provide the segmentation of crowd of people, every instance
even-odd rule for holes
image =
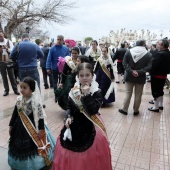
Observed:
[[[167,39],[162,39],[148,49],[145,40],[138,40],[133,48],[130,49],[127,42],[121,42],[120,48],[112,49],[109,43],[98,45],[98,41],[92,40],[90,48],[86,49],[79,45],[69,49],[64,43],[64,36],[58,34],[56,43],[52,46],[46,44],[41,48],[36,44],[30,41],[29,34],[25,33],[22,36],[22,41],[13,46],[12,42],[4,37],[4,33],[0,33],[0,70],[5,90],[3,96],[9,96],[9,88],[7,74],[11,83],[13,90],[16,95],[20,95],[17,99],[9,125],[9,132],[10,136],[8,158],[8,162],[11,168],[19,170],[23,169],[28,170],[38,170],[51,164],[53,170],[104,170],[112,170],[111,157],[107,132],[99,111],[100,107],[116,101],[114,87],[114,83],[118,84],[122,82],[125,86],[126,96],[118,112],[127,116],[132,94],[134,93],[134,117],[140,113],[140,106],[142,98],[143,87],[146,82],[146,73],[149,72],[151,79],[151,89],[153,100],[147,101],[154,106],[147,109],[153,112],[158,112],[164,109],[163,104],[163,90],[167,76],[170,72],[170,60],[169,43]],[[45,111],[42,104],[39,72],[37,68],[37,60],[40,60],[40,65],[42,69],[43,79],[45,89],[54,88],[54,100],[65,112],[64,125],[56,142],[45,121]],[[114,64],[117,59],[117,76],[114,75]],[[20,94],[17,85],[18,78],[20,81]]]

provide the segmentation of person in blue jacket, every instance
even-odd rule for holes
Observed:
[[[10,57],[13,61],[17,61],[19,72],[19,77],[21,81],[26,77],[30,77],[34,79],[38,84],[39,89],[40,87],[40,80],[39,73],[37,67],[37,59],[45,57],[42,51],[37,44],[33,43],[34,42],[29,41],[29,34],[27,33],[23,33],[22,36],[22,41],[17,44],[16,45],[13,49],[10,55]]]
[[[53,77],[54,94],[57,88],[58,80],[58,76],[59,74],[57,64],[58,62],[58,58],[61,57],[69,56],[70,54],[69,50],[64,44],[63,46],[64,40],[64,36],[60,35],[58,35],[57,38],[57,42],[54,46],[53,45],[49,51],[47,59],[46,64],[47,73],[50,74],[52,73]],[[55,95],[55,102],[57,102],[57,98]]]

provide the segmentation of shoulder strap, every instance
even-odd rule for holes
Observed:
[[[6,44],[8,48],[10,48],[9,41],[8,39]]]
[[[18,55],[19,49],[19,43],[17,43],[16,48],[16,52]]]

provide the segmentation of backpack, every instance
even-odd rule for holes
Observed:
[[[58,61],[57,65],[59,73],[62,73],[63,71],[63,70],[65,63],[66,62],[64,58],[60,56],[59,58],[58,56]]]

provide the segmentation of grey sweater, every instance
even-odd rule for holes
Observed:
[[[125,82],[136,83],[141,84],[145,84],[146,80],[146,75],[145,73],[149,71],[151,69],[152,63],[152,54],[148,52],[138,61],[135,63],[133,60],[132,56],[130,52],[130,50],[128,50],[125,55],[123,60],[123,64],[125,71],[124,78]],[[139,75],[138,77],[134,77],[132,74],[132,71],[135,70],[137,71]]]

